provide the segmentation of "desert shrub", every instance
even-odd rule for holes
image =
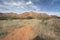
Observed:
[[[60,17],[55,15],[51,15],[52,17],[56,19],[56,18],[59,19],[60,19]]]
[[[55,24],[54,29],[55,34],[59,36],[60,36],[60,27],[59,26]]]
[[[7,18],[5,17],[0,17],[0,20],[7,20]]]
[[[39,37],[39,36],[36,37],[32,40],[44,40],[44,39]]]
[[[9,33],[7,32],[0,31],[0,37],[3,37],[7,35]]]
[[[47,17],[43,17],[39,19],[45,20],[49,20],[48,19]]]
[[[12,17],[0,17],[0,20],[10,20],[14,19],[18,19],[20,18]]]
[[[32,16],[28,16],[27,19],[33,19],[33,17]]]
[[[3,27],[0,27],[0,29],[3,29]]]
[[[7,35],[8,31],[7,33],[6,28],[3,27],[3,24],[0,28],[0,37],[3,36]]]

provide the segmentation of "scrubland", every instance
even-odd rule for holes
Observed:
[[[0,20],[0,38],[2,39],[6,37],[8,34],[9,36],[9,33],[13,30],[17,28],[22,28],[27,21],[30,25],[30,26],[34,32],[36,34],[32,37],[35,37],[31,40],[60,40],[60,19],[50,19],[46,20],[38,19],[22,19],[24,20],[20,19],[16,19],[12,20]]]

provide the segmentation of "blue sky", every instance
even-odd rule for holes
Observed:
[[[46,13],[53,15],[57,15],[60,16],[60,0],[0,0],[0,12],[13,12],[20,13],[28,11],[33,11]]]

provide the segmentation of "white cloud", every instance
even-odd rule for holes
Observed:
[[[21,2],[23,1],[15,2],[16,1],[8,2],[6,1],[2,2],[6,5],[3,5],[4,7],[10,9],[5,11],[9,11],[22,12],[32,10],[33,11],[37,11],[41,9],[37,9],[39,8],[35,5],[34,6],[33,2],[30,0],[27,2]]]
[[[38,7],[34,5],[31,7],[36,8]]]
[[[25,3],[28,5],[33,3],[31,2],[33,1],[29,1]]]
[[[25,9],[25,6],[26,4],[22,2],[9,2],[9,3],[8,2],[4,2],[4,3],[6,7],[12,10],[12,8],[15,8],[16,9],[16,8],[21,10],[21,9]],[[22,8],[20,9],[20,8]]]
[[[23,6],[20,7],[23,9],[25,9],[25,7]]]
[[[13,7],[11,6],[19,6],[23,4],[20,2],[11,2],[7,3],[9,2],[4,2],[5,5]]]

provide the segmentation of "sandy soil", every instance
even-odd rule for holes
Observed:
[[[1,40],[32,40],[33,36],[34,36],[34,32],[31,28],[29,23],[25,23],[25,25],[21,28],[13,29],[15,30],[10,32],[12,33],[8,34],[4,39]]]

